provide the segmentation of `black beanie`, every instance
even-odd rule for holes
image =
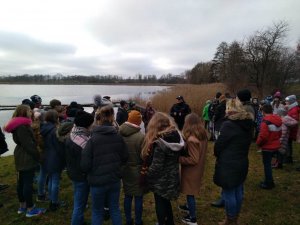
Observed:
[[[78,111],[75,117],[74,122],[76,126],[81,127],[87,128],[94,122],[94,118],[91,114],[81,110],[79,111]]]
[[[251,97],[251,92],[247,89],[242,89],[244,90],[240,90],[237,94],[238,97],[241,102],[243,102],[250,101]]]

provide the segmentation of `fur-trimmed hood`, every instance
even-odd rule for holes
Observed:
[[[11,133],[17,128],[22,125],[31,126],[32,122],[33,121],[29,118],[25,117],[15,117],[11,119],[4,127],[4,131]]]
[[[244,111],[240,112],[231,112],[227,113],[226,118],[232,120],[240,120],[251,119],[252,121],[253,115],[252,117],[251,113]]]

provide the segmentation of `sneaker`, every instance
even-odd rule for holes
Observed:
[[[186,204],[184,205],[179,205],[178,208],[180,211],[187,213],[189,213],[189,210],[187,205]]]
[[[269,190],[274,188],[275,186],[274,182],[271,183],[261,182],[259,186],[260,186],[260,188]]]
[[[221,208],[225,206],[225,203],[223,199],[221,198],[220,198],[215,201],[211,203],[211,206],[219,208]]]
[[[38,208],[34,207],[29,211],[28,212],[27,210],[26,217],[32,217],[40,215],[46,212],[46,209],[42,208]]]
[[[104,208],[104,221],[108,221],[110,218],[109,208]]]
[[[197,218],[191,218],[188,216],[184,217],[180,220],[184,223],[190,225],[198,225],[196,219]]]
[[[48,197],[45,196],[47,195],[37,195],[36,200],[38,202],[48,202],[49,201]]]
[[[27,208],[20,207],[17,212],[19,214],[26,213],[27,212]]]

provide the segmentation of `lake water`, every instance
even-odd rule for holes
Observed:
[[[42,99],[42,104],[48,105],[51,99],[58,99],[64,104],[68,104],[73,101],[75,101],[80,104],[88,104],[93,103],[93,96],[97,94],[103,96],[107,95],[110,96],[112,101],[124,99],[127,100],[134,97],[140,97],[144,99],[148,99],[159,91],[165,90],[169,86],[138,86],[116,85],[14,85],[0,84],[0,105],[16,105],[21,104],[22,100],[28,98],[34,94],[39,95]],[[13,112],[12,110],[0,110],[0,126],[3,127],[11,117]],[[5,133],[6,139],[10,150],[1,156],[5,156],[13,154],[15,143],[13,142],[11,134]],[[86,111],[91,111],[91,108],[87,108]]]

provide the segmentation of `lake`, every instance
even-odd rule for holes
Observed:
[[[156,93],[170,87],[166,86],[146,86],[138,85],[140,86],[117,85],[14,85],[0,84],[0,105],[16,105],[21,104],[22,100],[28,98],[28,99],[33,95],[39,95],[42,99],[42,104],[48,105],[51,99],[58,99],[64,104],[68,104],[73,101],[75,101],[80,104],[88,104],[93,103],[93,96],[97,94],[103,96],[107,95],[110,96],[112,101],[124,99],[127,100],[134,97],[139,97],[147,100]],[[11,117],[13,112],[12,110],[0,110],[0,126],[3,127]],[[11,134],[5,133],[6,140],[9,146],[9,151],[2,155],[3,156],[12,155],[14,150],[15,144],[12,139]],[[86,111],[91,111],[91,108],[87,108]]]

